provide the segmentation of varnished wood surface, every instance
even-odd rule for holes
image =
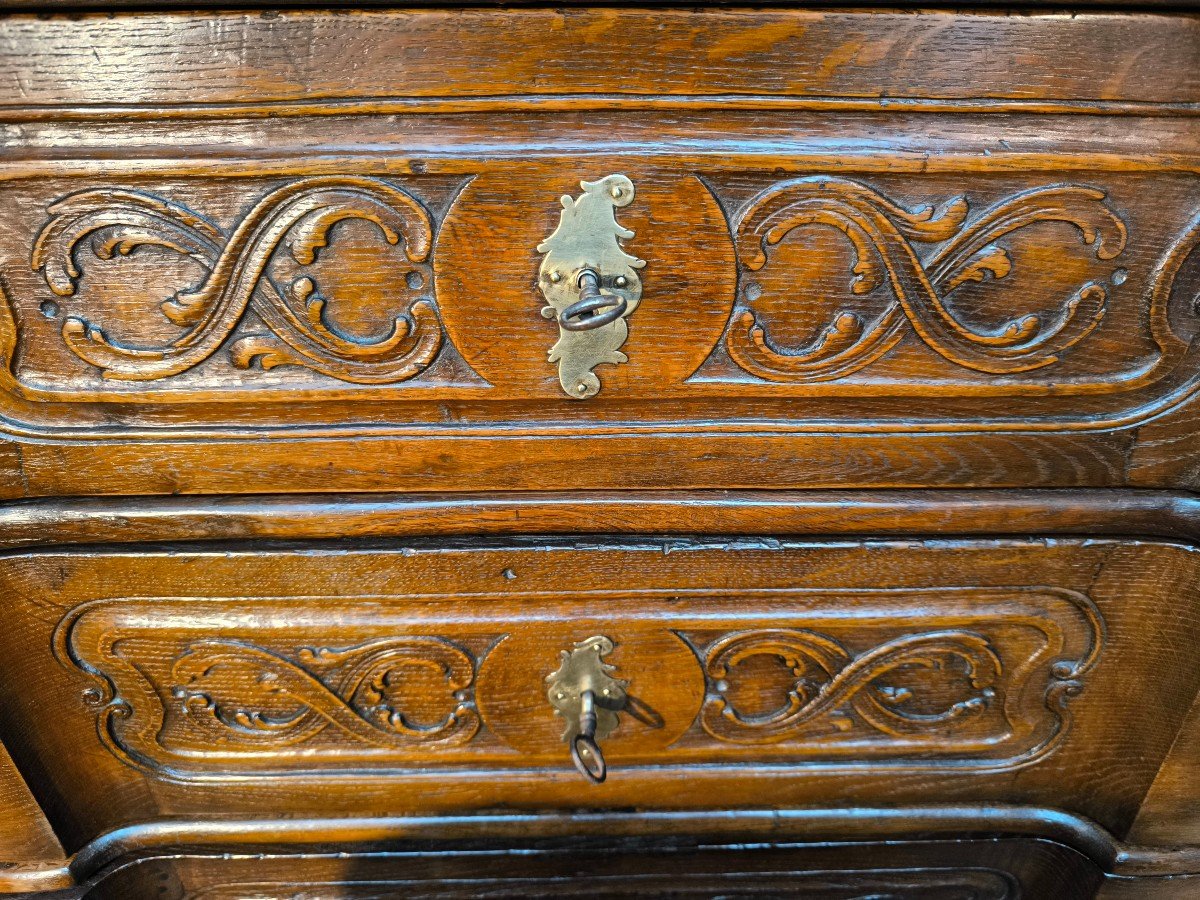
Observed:
[[[18,771],[6,749],[0,744],[0,894],[7,894],[49,890],[71,885],[72,879],[68,872],[66,855],[43,811],[30,792],[22,773]]]
[[[1096,535],[1142,536],[1192,544],[1200,541],[1200,498],[1185,492],[1137,490],[907,491],[719,491],[683,492],[515,492],[504,494],[384,494],[46,499],[0,504],[0,547],[7,550],[61,545],[266,540],[348,539],[521,534],[782,535],[837,536]]]
[[[1200,876],[1179,875],[1154,878],[1134,878],[1112,877],[1107,878],[1096,896],[1101,900],[1192,900],[1200,891]]]
[[[534,533],[590,531],[594,533],[672,531],[703,529],[741,536],[771,528],[777,533],[940,535],[944,543],[950,536],[977,533],[1146,533],[1183,541],[1195,540],[1197,516],[1192,497],[1162,492],[1026,492],[1015,494],[982,491],[939,494],[900,492],[892,494],[803,494],[623,495],[588,497],[541,495],[504,498],[444,497],[347,497],[333,503],[311,498],[182,498],[147,501],[34,502],[7,507],[6,531],[20,560],[19,544],[74,543],[102,545],[110,542],[201,539],[205,541],[337,537],[342,548],[346,539],[378,539],[455,534],[503,534],[526,529]],[[1131,877],[1170,871],[1192,871],[1188,855],[1106,845],[1076,825],[1059,832],[1052,817],[1030,827],[1036,834],[1062,834],[1074,845]],[[117,569],[98,582],[94,570],[79,582],[86,595],[130,595],[140,583],[158,593],[174,593],[161,568],[152,578]],[[167,842],[194,841],[264,840],[277,833],[278,823],[265,825],[266,831],[240,831],[237,824],[203,839],[204,829],[184,821],[177,832],[165,832]],[[216,555],[205,553],[203,567],[184,565],[178,570],[188,595],[216,589],[214,563],[230,553],[219,545]],[[1116,580],[1121,604],[1139,594],[1129,580],[1135,571],[1163,579],[1163,565],[1131,563]],[[294,570],[310,596],[317,583],[295,568],[311,550],[277,568],[279,576]],[[265,583],[236,562],[230,572],[243,596],[248,583]],[[743,567],[735,562],[741,542],[727,543],[739,590],[749,584]],[[972,815],[984,816],[982,807],[961,808],[962,819],[941,826],[943,830],[961,829]],[[1002,812],[989,830],[1012,833],[1018,820]],[[366,840],[330,823],[332,841]],[[1150,845],[1188,838],[1184,832],[1160,831]],[[1158,784],[1154,790],[1171,802],[1190,795],[1185,782],[1173,796]],[[719,833],[735,826],[719,814],[705,825]],[[300,823],[294,837],[302,840],[320,834],[311,823]],[[69,588],[60,568],[53,577],[58,598]],[[20,578],[22,596],[35,589],[39,576]],[[685,818],[672,824],[663,821],[667,832],[697,826]],[[1054,578],[1041,563],[1032,570],[1038,583]],[[513,566],[514,579],[498,578],[504,585],[522,582],[524,566]],[[88,767],[105,768],[102,752],[88,755]],[[914,815],[902,814],[895,820],[900,831],[913,824]],[[642,815],[628,823],[638,829],[650,828],[650,820]],[[170,568],[178,554],[145,557],[148,563],[159,557]],[[102,560],[107,555],[84,548],[84,559]],[[342,579],[334,591],[343,596],[354,583]],[[837,834],[840,826],[835,824],[808,834]],[[916,568],[913,576],[925,584],[932,575]],[[52,866],[46,866],[38,877],[60,877]],[[904,557],[906,567],[914,565],[914,543]],[[94,865],[80,860],[76,871],[93,871]],[[326,618],[330,624],[347,621],[343,613]],[[1055,804],[1061,801],[1062,785],[1055,781]],[[54,559],[69,562],[71,554],[57,551]],[[626,580],[639,570],[619,567]],[[1006,561],[1005,584],[1015,575]],[[970,581],[978,584],[979,572],[975,565]],[[353,803],[355,809],[368,800],[365,794]],[[688,541],[681,541],[675,551],[686,552]],[[1144,754],[1145,731],[1137,737]],[[79,743],[72,740],[72,753],[78,756]],[[131,836],[142,832],[141,826],[133,825]],[[572,794],[581,787],[564,783]],[[879,814],[871,814],[870,821],[879,825]],[[278,582],[270,590],[278,593],[284,583]],[[39,752],[34,759],[55,758]],[[450,835],[459,827],[449,821]],[[1109,689],[1106,697],[1122,693]],[[181,811],[175,800],[169,808]]]
[[[1195,444],[1197,239],[1197,18],[1190,13],[1057,14],[616,8],[9,16],[0,20],[0,201],[8,358],[1,403],[12,440],[0,446],[0,495],[433,491],[982,486],[1189,487],[1198,482]],[[648,261],[645,299],[631,323],[624,364],[603,366],[604,392],[583,404],[564,396],[545,354],[555,337],[532,279],[561,194],[618,169],[633,178],[639,196],[621,212],[632,250]],[[255,237],[255,222],[337,202],[360,209],[290,262],[277,250],[298,234],[289,228]],[[809,228],[803,211],[818,198],[848,231],[876,236],[855,246],[833,228]],[[834,331],[839,341],[858,328],[864,339],[813,363],[801,357]],[[774,217],[792,224],[761,263],[757,228]],[[198,323],[191,315],[220,296],[221,315]],[[176,293],[196,307],[161,305]],[[354,67],[327,65],[349,51]]]
[[[1200,814],[1194,801],[1196,787],[1200,782],[1200,702],[1190,712],[1165,762],[1145,799],[1130,835],[1130,839],[1145,845],[1168,847],[1174,845],[1200,845]]]
[[[122,870],[83,896],[97,900],[154,894],[191,900],[240,900],[298,895],[315,900],[362,900],[386,897],[652,897],[775,896],[836,900],[884,895],[899,900],[936,900],[967,896],[1000,900],[1023,897],[1088,898],[1099,882],[1099,874],[1083,857],[1045,840],[753,849],[725,846],[649,848],[616,854],[606,847],[568,850],[548,848],[517,853],[456,851],[382,855],[372,858],[272,857],[223,863],[210,857],[181,855],[145,861]]]
[[[836,809],[754,809],[682,812],[645,810],[635,818],[623,812],[510,812],[428,817],[373,816],[369,818],[307,819],[229,819],[221,821],[169,820],[143,824],[107,833],[80,849],[70,860],[70,874],[79,884],[94,880],[134,859],[168,856],[172,853],[267,853],[296,855],[337,848],[356,848],[358,852],[382,852],[407,847],[501,846],[528,843],[546,845],[560,842],[594,845],[607,839],[642,840],[648,845],[693,841],[708,845],[728,841],[762,844],[825,844],[849,838],[866,841],[951,840],[965,834],[1041,839],[1068,847],[1116,877],[1157,879],[1197,870],[1198,853],[1173,853],[1122,843],[1092,821],[1055,810],[992,804]]]
[[[4,747],[0,745],[0,862],[21,865],[58,859],[65,861],[63,850],[51,827]],[[6,872],[0,869],[0,880],[4,880]]]
[[[1,107],[111,105],[136,71],[139,104],[319,101],[350,97],[529,95],[528,73],[537,70],[537,91],[548,94],[747,94],[909,98],[1003,98],[1193,103],[1200,99],[1200,82],[1194,72],[1196,19],[1190,15],[1105,14],[991,15],[728,10],[570,10],[377,12],[236,14],[143,14],[132,17],[39,18],[13,16],[4,21]],[[351,47],[358,63],[352,68],[327,65]],[[1098,66],[1124,61],[1098,77]],[[1137,52],[1148,45],[1156,49],[1152,58]],[[610,63],[614,47],[622,59],[618,67]],[[874,39],[888,42],[867,53]]]
[[[76,848],[105,830],[167,815],[250,814],[267,804],[306,814],[463,810],[504,804],[536,808],[586,805],[682,808],[773,803],[793,806],[928,800],[1043,803],[1087,815],[1121,836],[1130,823],[1196,692],[1200,670],[1155,638],[1165,629],[1187,642],[1194,553],[1178,544],[1066,539],[800,544],[759,540],[469,543],[355,550],[337,545],[303,550],[240,548],[46,551],[9,556],[2,565],[13,623],[0,662],[6,742],[20,766],[56,758],[55,795],[32,784],[56,827]],[[613,773],[605,785],[589,786],[570,768],[543,682],[573,643],[608,631],[619,648],[613,660],[660,724],[628,720],[610,742]],[[862,690],[884,691],[885,706],[814,712],[812,739],[786,709],[787,680],[769,648],[778,640],[803,656],[814,639],[834,655],[825,664],[849,703]],[[378,700],[359,692],[353,672],[373,672],[395,686],[403,659],[428,660],[446,670]],[[897,683],[870,659],[901,661],[920,649],[942,660],[936,676],[914,669]],[[378,702],[427,729],[417,737],[373,719]],[[756,664],[719,675],[731,639],[744,646]],[[1177,674],[1168,685],[1150,676],[1166,664]],[[726,704],[749,718],[740,725],[722,716]],[[243,714],[263,727],[235,725]]]
[[[1194,4],[955,10],[613,7],[112,12],[34,16],[0,0],[0,498],[0,726],[16,770],[0,850],[0,892],[62,887],[61,897],[425,896],[425,892],[504,895],[789,892],[819,896],[1190,896],[1200,865],[1195,806],[1200,501],[1186,491],[1200,485],[1200,21]],[[581,182],[619,172],[637,188],[616,218],[645,267],[621,362],[601,366],[602,393],[582,403],[564,395],[546,355],[557,329],[540,315],[539,248]],[[638,704],[606,738],[610,781],[592,787],[571,769],[544,683],[564,649],[594,633],[613,637],[612,662]],[[608,865],[601,881],[560,878]]]

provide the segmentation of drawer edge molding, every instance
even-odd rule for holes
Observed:
[[[799,535],[908,537],[931,535],[1093,535],[1139,537],[1200,545],[1200,496],[1182,491],[1115,489],[1044,490],[951,490],[661,491],[362,494],[48,498],[0,503],[0,553],[12,556],[36,547],[175,542],[385,540],[456,536],[558,534],[599,535]]]
[[[727,809],[692,813],[644,811],[635,820],[622,813],[480,813],[456,816],[399,816],[333,819],[162,820],[107,832],[84,846],[71,858],[69,870],[77,882],[87,881],[128,858],[166,850],[254,848],[258,853],[267,848],[337,847],[394,848],[400,843],[463,839],[536,841],[569,835],[578,839],[628,836],[736,839],[779,842],[842,839],[905,839],[967,834],[1041,837],[1068,846],[1096,862],[1104,871],[1125,874],[1160,874],[1200,872],[1200,851],[1167,857],[1152,849],[1126,845],[1090,819],[1050,808],[1010,805],[966,806],[948,805],[923,806],[790,809]]]

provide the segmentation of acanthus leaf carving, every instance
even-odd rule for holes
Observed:
[[[66,196],[49,207],[52,217],[35,240],[30,263],[57,296],[72,297],[83,273],[75,258],[81,244],[90,237],[97,258],[109,259],[147,245],[163,248],[195,259],[208,272],[199,286],[181,291],[159,304],[165,318],[186,331],[170,342],[156,346],[133,346],[116,341],[81,315],[66,317],[61,336],[74,354],[103,371],[105,378],[142,381],[164,378],[192,369],[212,356],[231,337],[249,308],[262,319],[270,332],[237,338],[229,350],[235,367],[250,368],[257,359],[267,368],[282,365],[302,366],[343,381],[368,384],[397,382],[414,377],[430,365],[444,342],[440,322],[431,298],[417,298],[394,319],[388,333],[374,340],[355,340],[338,333],[325,318],[326,301],[309,276],[300,276],[282,288],[268,272],[273,257],[283,247],[300,266],[310,265],[329,243],[331,230],[339,223],[352,218],[371,223],[390,246],[402,243],[407,261],[426,268],[431,251],[433,226],[427,210],[407,191],[380,179],[350,176],[304,177],[278,188],[259,200],[228,235],[207,219],[179,204],[139,191],[105,189],[87,190]]]
[[[863,369],[892,350],[909,329],[942,358],[962,367],[989,374],[1017,374],[1051,365],[1098,326],[1106,311],[1109,289],[1101,282],[1087,282],[1054,313],[1037,312],[1014,318],[992,331],[976,330],[959,319],[945,300],[965,283],[1004,279],[1013,270],[1013,261],[999,240],[1036,223],[1057,222],[1072,225],[1099,259],[1112,260],[1123,251],[1128,233],[1124,222],[1105,202],[1105,193],[1094,188],[1070,185],[1031,189],[996,204],[968,225],[969,204],[961,196],[941,206],[908,210],[864,184],[840,177],[810,176],[775,184],[753,199],[735,225],[739,261],[747,273],[768,266],[772,248],[796,229],[819,225],[837,229],[849,240],[855,255],[850,288],[858,296],[887,284],[894,298],[870,321],[851,311],[841,311],[809,345],[791,350],[775,346],[755,311],[744,302],[736,310],[724,345],[733,361],[745,371],[766,380],[798,383],[833,380]],[[940,244],[930,259],[923,261],[913,243]]]

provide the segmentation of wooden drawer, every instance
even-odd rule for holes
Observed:
[[[512,808],[706,808],[991,802],[1065,808],[1121,833],[1131,820],[1196,691],[1200,664],[1186,651],[1199,625],[1192,610],[1196,560],[1190,549],[1158,542],[1074,540],[796,543],[750,540],[717,543],[631,540],[618,543],[482,542],[351,549],[314,545],[305,549],[48,551],[8,557],[0,565],[10,625],[0,639],[0,715],[5,743],[26,772],[55,760],[55,781],[31,780],[57,827],[79,842],[118,826],[162,817],[253,816],[265,808],[321,816]],[[607,782],[592,785],[571,767],[547,684],[564,651],[597,634],[612,640],[607,657],[633,699],[601,746],[611,768]]]
[[[0,488],[14,494],[669,487],[1194,484],[1200,224],[1198,133],[1200,19],[1188,14],[1105,15],[535,9],[523,10],[21,17],[0,19],[0,205],[4,429],[16,439],[0,459]],[[579,332],[560,324],[590,266],[616,320]]]
[[[160,859],[142,859],[119,870],[85,897],[89,900],[122,900],[135,896],[176,896],[196,900],[268,900],[298,896],[310,900],[370,900],[399,896],[411,898],[546,897],[775,897],[846,900],[885,896],[891,900],[1015,900],[1020,897],[1091,898],[1100,882],[1098,870],[1079,854],[1049,841],[1010,840],[747,849],[730,846],[671,846],[631,851],[603,845],[586,848],[524,847],[507,852],[484,848],[448,850],[441,853],[397,852],[360,857],[278,856],[234,859],[182,854]]]

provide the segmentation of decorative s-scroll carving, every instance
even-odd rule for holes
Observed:
[[[258,201],[228,235],[195,211],[148,193],[117,189],[87,190],[64,197],[49,208],[52,217],[35,240],[31,263],[58,297],[73,297],[83,271],[75,256],[87,239],[100,259],[129,254],[143,246],[158,247],[187,256],[204,267],[207,273],[200,285],[183,290],[160,304],[166,318],[185,331],[172,341],[151,347],[118,342],[81,315],[66,317],[61,336],[73,353],[102,370],[106,378],[145,381],[176,375],[203,363],[228,341],[250,308],[267,327],[269,333],[245,335],[234,341],[229,351],[235,367],[250,368],[256,359],[266,369],[287,364],[306,367],[343,381],[366,384],[397,382],[411,378],[429,366],[442,346],[442,327],[430,296],[418,298],[393,318],[389,332],[374,339],[355,339],[341,333],[325,318],[326,301],[311,277],[302,274],[283,287],[271,276],[270,263],[283,247],[300,266],[311,265],[329,242],[333,226],[351,218],[373,223],[387,244],[402,246],[420,284],[433,284],[429,265],[433,228],[428,212],[412,195],[386,181],[364,177],[308,177],[280,187]]]
[[[887,283],[893,297],[872,320],[845,309],[808,346],[792,349],[776,347],[744,291],[725,341],[729,356],[745,371],[770,381],[805,382],[833,380],[864,368],[891,351],[908,330],[944,359],[968,369],[991,374],[1019,373],[1051,365],[1098,326],[1105,313],[1109,297],[1107,285],[1095,280],[1084,284],[1055,311],[1036,311],[989,331],[977,330],[959,319],[945,300],[966,283],[1006,277],[1012,269],[1013,260],[998,240],[1036,223],[1058,222],[1074,226],[1099,259],[1112,260],[1125,249],[1126,226],[1098,189],[1071,185],[1033,189],[1004,200],[966,224],[970,207],[962,196],[936,208],[906,209],[866,185],[844,178],[817,176],[793,179],[773,186],[752,200],[735,226],[738,257],[745,273],[753,273],[769,265],[772,249],[796,229],[822,224],[843,232],[856,254],[850,290],[861,296]],[[913,244],[940,245],[923,261]]]
[[[608,735],[605,751],[613,765],[720,766],[767,760],[853,769],[999,771],[1027,765],[1059,746],[1070,725],[1070,699],[1079,695],[1106,642],[1105,624],[1095,604],[1080,592],[1052,587],[942,587],[934,589],[845,589],[747,593],[729,611],[682,623],[678,602],[647,598],[635,617],[620,612],[605,626],[620,636],[621,669],[640,690],[625,706],[628,724]],[[409,634],[407,621],[417,594],[376,621],[355,611],[353,600],[315,617],[300,598],[112,599],[90,601],[68,613],[55,631],[54,649],[62,664],[88,677],[84,701],[93,712],[100,741],[117,757],[156,776],[186,780],[408,772],[418,765],[484,765],[507,771],[563,765],[562,720],[546,700],[545,670],[528,670],[529,646],[545,647],[544,634],[562,634],[561,621],[530,623],[523,636],[508,633],[503,611],[493,621],[422,621],[436,633]],[[549,604],[562,599],[535,591],[520,596]],[[747,610],[764,616],[747,625]],[[836,614],[849,605],[854,617]]]
[[[403,768],[430,754],[472,747],[483,727],[474,697],[480,657],[472,642],[441,636],[404,634],[370,637],[355,629],[315,642],[296,633],[259,635],[249,624],[236,635],[121,625],[109,617],[117,610],[138,607],[138,601],[99,601],[77,609],[61,622],[54,639],[57,655],[95,678],[95,685],[84,692],[85,703],[96,711],[99,739],[120,759],[157,774],[184,779],[219,779],[231,774],[343,771],[354,766]]]
[[[1190,345],[1200,333],[1200,214],[1192,219],[1163,255],[1156,269],[1156,275],[1151,291],[1152,323],[1157,324],[1165,318],[1172,336],[1185,346]],[[1159,335],[1159,340],[1163,341],[1165,336]]]
[[[448,641],[435,638],[411,637],[378,640],[346,649],[300,648],[294,660],[274,651],[240,641],[220,640],[192,642],[174,664],[172,695],[195,724],[215,743],[268,743],[275,746],[301,744],[332,725],[359,741],[386,746],[416,744],[456,745],[470,740],[479,728],[479,717],[472,704],[459,699],[474,683],[475,662],[465,650]],[[422,669],[433,676],[434,681],[444,685],[443,696],[431,698],[441,712],[428,721],[420,721],[406,703],[410,702],[408,680]]]
[[[1020,619],[1002,618],[961,627],[872,635],[873,628],[866,623],[847,631],[802,627],[754,629],[691,639],[700,654],[709,688],[698,722],[706,734],[725,743],[761,746],[780,745],[818,755],[843,745],[865,756],[877,751],[892,756],[968,750],[968,755],[1004,751],[995,761],[1003,768],[1027,764],[1051,751],[1066,734],[1070,719],[1067,701],[1081,693],[1087,673],[1097,664],[1106,639],[1106,625],[1094,603],[1083,594],[1056,590],[1054,603],[1069,619],[1036,616]],[[1061,626],[1072,617],[1077,619],[1069,645]]]
[[[704,730],[718,739],[747,743],[775,742],[796,734],[810,723],[848,703],[867,724],[889,735],[937,728],[949,720],[978,712],[994,701],[1003,664],[984,636],[964,630],[910,634],[890,641],[856,657],[830,636],[807,630],[773,629],[738,633],[718,641],[708,650],[705,668],[711,683],[728,686],[739,666],[755,655],[780,659],[796,678],[782,706],[765,714],[744,716],[718,687],[701,712]],[[903,688],[882,684],[882,678],[905,667],[931,669],[956,666],[961,669],[962,688],[938,710],[918,713],[905,708],[919,687]]]

